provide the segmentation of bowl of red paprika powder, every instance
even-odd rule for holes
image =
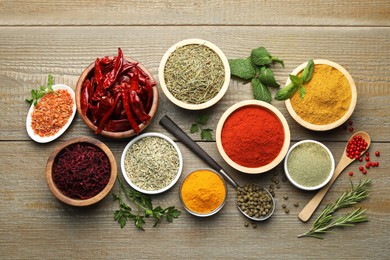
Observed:
[[[76,105],[78,113],[89,128],[97,134],[107,137],[116,139],[127,138],[138,134],[146,128],[150,123],[156,112],[158,105],[158,92],[155,80],[150,72],[140,63],[130,58],[125,57],[119,47],[117,56],[98,58],[85,69],[80,76],[76,85]]]
[[[226,162],[235,169],[245,173],[254,174],[264,173],[272,169],[280,163],[284,158],[288,150],[290,143],[290,131],[286,120],[282,114],[278,109],[266,102],[254,100],[248,100],[237,103],[232,106],[223,114],[218,123],[216,133],[216,141],[218,149],[221,155]]]
[[[117,166],[114,156],[108,147],[100,141],[93,138],[85,137],[79,137],[70,140],[56,147],[49,157],[46,166],[46,180],[49,188],[55,197],[66,204],[74,206],[88,206],[96,203],[103,199],[110,191],[115,183],[117,175]]]

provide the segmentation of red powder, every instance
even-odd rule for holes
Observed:
[[[109,181],[111,172],[111,168],[109,160],[105,153],[100,148],[88,143],[77,143],[68,146],[65,148],[57,155],[52,168],[53,181],[59,190],[65,195],[74,199],[87,199],[93,197],[99,193],[105,188]]]
[[[226,120],[222,129],[221,139],[224,150],[231,160],[240,165],[245,167],[256,168],[266,165],[272,161],[279,153],[283,145],[284,139],[284,132],[282,124],[276,116],[269,110],[253,106],[246,106],[232,113]]]

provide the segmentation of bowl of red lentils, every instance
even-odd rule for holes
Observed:
[[[255,100],[246,100],[235,104],[226,110],[219,120],[216,131],[216,141],[218,150],[225,161],[235,169],[245,173],[256,174],[267,172],[277,166],[284,158],[288,150],[290,143],[290,131],[286,120],[283,115],[277,108],[266,102]]]
[[[108,195],[115,183],[117,175],[117,167],[115,158],[110,149],[103,143],[96,139],[88,137],[78,137],[65,142],[55,148],[48,158],[46,166],[46,179],[49,189],[57,199],[69,205],[76,206],[88,206],[98,202]]]

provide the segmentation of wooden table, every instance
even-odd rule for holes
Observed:
[[[390,177],[389,170],[390,158],[390,2],[385,0],[360,1],[259,1],[129,1],[128,5],[119,1],[41,1],[1,0],[0,5],[0,109],[1,113],[0,130],[1,167],[0,184],[0,259],[87,259],[215,258],[354,258],[388,259],[390,223]],[[368,131],[373,141],[370,152],[381,151],[380,165],[364,176],[357,170],[361,163],[356,162],[349,166],[335,183],[321,205],[320,210],[350,187],[350,179],[355,183],[367,177],[373,179],[370,198],[359,205],[367,209],[369,221],[352,228],[338,229],[323,240],[296,237],[310,228],[313,219],[303,224],[296,215],[315,193],[299,191],[286,181],[276,193],[277,208],[272,218],[254,228],[243,226],[247,220],[238,212],[234,202],[234,190],[230,185],[228,200],[222,211],[210,218],[196,218],[186,213],[179,202],[177,185],[163,195],[153,196],[154,204],[163,206],[176,205],[183,214],[171,224],[164,222],[155,229],[149,221],[145,231],[139,231],[130,223],[122,230],[113,219],[113,213],[117,208],[110,195],[93,207],[79,208],[67,206],[56,200],[47,187],[44,173],[47,158],[56,146],[69,139],[81,136],[95,137],[105,142],[113,152],[118,162],[123,149],[129,140],[109,140],[93,134],[77,115],[69,130],[55,142],[40,145],[29,139],[25,126],[28,107],[24,100],[32,89],[46,83],[47,75],[52,72],[56,83],[63,83],[75,88],[76,81],[84,68],[98,57],[116,54],[117,47],[121,47],[125,54],[143,63],[157,79],[159,63],[165,51],[177,41],[194,37],[206,39],[218,45],[229,59],[247,56],[251,49],[262,46],[285,61],[286,67],[277,66],[274,70],[277,80],[283,84],[295,67],[311,58],[332,60],[344,66],[354,78],[358,93],[357,107],[351,118],[354,129]],[[198,114],[209,114],[211,118],[207,126],[215,130],[219,118],[227,108],[237,102],[252,98],[251,87],[233,79],[226,95],[218,104],[207,110],[198,112],[185,111],[171,104],[161,91],[158,113],[146,131],[171,135],[157,123],[165,113],[187,132]],[[305,139],[314,139],[325,143],[331,150],[337,162],[351,133],[342,127],[328,132],[315,132],[304,129],[291,119],[283,102],[271,102],[282,112],[290,125],[292,143]],[[216,148],[215,142],[203,142],[197,133],[190,135],[240,183],[253,182],[268,186],[271,182],[272,173],[251,176],[235,171],[225,163]],[[182,144],[177,142],[184,155],[183,174],[206,165]],[[279,180],[284,173],[280,164],[276,169]],[[285,202],[291,212],[287,215],[280,206]],[[347,176],[349,171],[355,171],[353,178]],[[298,209],[292,205],[299,201]],[[288,194],[287,202],[282,198]]]

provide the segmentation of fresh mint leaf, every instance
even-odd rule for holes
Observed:
[[[272,99],[272,96],[268,88],[268,87],[261,83],[259,79],[258,78],[254,78],[252,81],[252,85],[254,97],[257,100],[261,100],[270,103]]]
[[[273,73],[271,69],[266,67],[261,67],[259,75],[259,78],[260,82],[267,86],[275,87],[279,87],[281,85],[276,82],[276,81]]]
[[[24,99],[30,104],[38,105],[38,100],[48,93],[53,92],[53,88],[52,88],[54,80],[52,75],[50,73],[48,76],[48,82],[46,87],[44,86],[40,86],[36,91],[35,89],[31,90],[31,97]]]
[[[280,59],[277,57],[273,57],[275,56],[271,57],[271,58],[274,63],[278,63],[282,65],[284,68],[284,61]]]
[[[314,64],[313,60],[309,60],[306,66],[303,71],[301,77],[303,85],[304,84],[308,83],[311,79],[314,71]]]
[[[269,52],[263,47],[259,47],[259,48],[254,49],[251,51],[251,55],[250,57],[253,64],[259,66],[263,66],[271,64],[272,62],[271,56]]]
[[[253,65],[250,59],[251,58],[246,58],[242,59],[228,59],[231,72],[231,75],[240,78],[244,80],[250,80],[256,76],[256,69]]]
[[[289,75],[291,82],[295,85],[299,87],[301,84],[302,86],[302,79],[299,77],[295,75]]]
[[[201,138],[204,140],[208,141],[212,141],[212,136],[211,132],[214,130],[208,128],[206,129],[202,129],[201,134]]]
[[[300,98],[304,98],[304,97],[306,93],[306,91],[304,87],[303,86],[302,84],[299,89],[300,91]]]
[[[210,116],[208,115],[199,115],[196,120],[197,123],[203,125],[205,125],[208,121]]]
[[[194,133],[198,131],[199,129],[198,124],[192,124],[190,129],[190,133]]]
[[[288,99],[295,93],[298,88],[296,85],[291,82],[290,84],[285,87],[281,89],[276,93],[275,98],[277,100],[284,100]]]

